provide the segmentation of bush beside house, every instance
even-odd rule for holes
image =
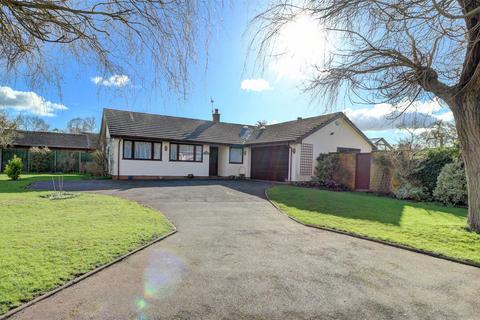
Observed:
[[[342,155],[337,153],[331,153],[329,154],[320,154],[317,158],[317,164],[315,168],[315,175],[313,180],[320,186],[327,188],[331,190],[346,190],[350,188],[348,181],[350,180],[351,176],[346,164],[347,163]]]
[[[462,164],[458,162],[459,154],[459,147],[440,147],[427,149],[406,149],[389,152],[372,152],[371,159],[370,190],[376,193],[393,196],[399,199],[405,199],[419,201],[439,201],[445,204],[462,205],[467,204],[467,197],[465,173]],[[318,186],[333,190],[355,189],[355,153],[332,153],[319,155],[311,186]]]
[[[105,152],[99,151],[101,150],[97,150],[92,153],[92,158],[90,162],[85,163],[85,172],[93,176],[105,176],[107,172],[107,159],[104,153]]]

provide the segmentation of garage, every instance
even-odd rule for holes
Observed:
[[[252,179],[267,180],[284,181],[288,179],[289,157],[289,149],[287,145],[280,146],[256,147],[252,147],[251,167],[251,175]]]

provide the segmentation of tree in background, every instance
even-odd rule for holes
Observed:
[[[95,117],[90,117],[82,118],[78,117],[70,120],[67,124],[66,130],[68,133],[72,133],[77,134],[84,132],[94,132],[96,128],[96,121]]]
[[[434,148],[438,147],[441,148],[455,145],[458,141],[458,137],[454,123],[439,120],[435,122],[425,131],[420,134],[420,139],[422,140],[424,147]]]
[[[305,86],[305,91],[319,97],[329,97],[332,101],[341,92],[368,103],[386,102],[399,106],[398,115],[410,107],[414,101],[440,98],[453,112],[466,170],[468,189],[468,227],[480,232],[480,0],[436,0],[426,1],[408,0],[404,1],[384,0],[337,0],[297,1],[279,0],[270,4],[268,8],[253,20],[258,29],[252,43],[258,43],[260,62],[276,55],[275,46],[283,28],[300,16],[310,16],[325,30],[339,39],[335,44],[336,48],[330,53],[324,64],[312,67],[316,72]]]
[[[173,0],[169,1],[147,0],[75,1],[53,0],[33,0],[29,1],[4,0],[0,2],[0,40],[0,60],[7,72],[6,76],[13,74],[28,80],[33,85],[52,82],[61,87],[63,64],[58,61],[63,58],[72,58],[79,64],[90,67],[96,67],[102,75],[125,75],[148,81],[154,85],[164,85],[183,95],[187,94],[190,66],[197,58],[196,52],[197,45],[208,46],[208,37],[199,39],[199,31],[208,35],[211,18],[217,14],[217,1],[191,1]],[[151,78],[145,79],[138,65],[150,66],[154,72]]]
[[[255,125],[259,128],[263,127],[268,125],[268,121],[266,120],[258,120]]]
[[[12,144],[15,137],[17,135],[16,130],[16,122],[9,119],[5,113],[0,111],[0,148],[4,148]]]
[[[45,132],[49,131],[49,125],[41,118],[37,116],[25,115],[19,115],[16,119],[18,129],[30,131],[40,131]]]

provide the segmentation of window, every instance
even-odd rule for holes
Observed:
[[[176,144],[170,144],[170,160],[174,161],[178,160],[177,152],[178,150],[178,145]]]
[[[123,159],[146,160],[161,160],[162,146],[162,142],[151,142],[141,141],[123,140]]]
[[[337,147],[337,152],[348,153],[359,153],[362,151],[359,149],[355,148],[341,147]]]
[[[178,146],[178,160],[183,161],[194,161],[195,159],[195,146],[191,145],[187,145],[181,144],[179,145]]]
[[[229,161],[230,163],[241,164],[243,163],[243,147],[230,147]]]
[[[142,142],[136,141],[134,144],[134,158],[137,159],[151,159],[152,157],[152,147],[150,142]]]
[[[162,158],[162,144],[160,143],[155,143],[153,144],[154,148],[154,152],[153,159],[156,160],[161,160]]]
[[[203,161],[203,145],[182,144],[170,143],[170,160],[173,161],[199,162]]]
[[[131,141],[124,140],[123,145],[123,158],[126,159],[131,159],[132,157],[132,148],[133,142]]]

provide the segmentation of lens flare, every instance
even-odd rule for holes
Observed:
[[[181,281],[186,268],[185,263],[175,253],[162,249],[155,249],[149,258],[149,261],[143,276],[144,287],[143,292],[143,297],[139,297],[134,301],[138,314],[138,319],[147,319],[145,313],[152,301],[161,299],[166,297],[175,291],[178,285]]]
[[[144,299],[138,298],[135,300],[135,304],[138,310],[142,310],[146,307],[147,303]]]

